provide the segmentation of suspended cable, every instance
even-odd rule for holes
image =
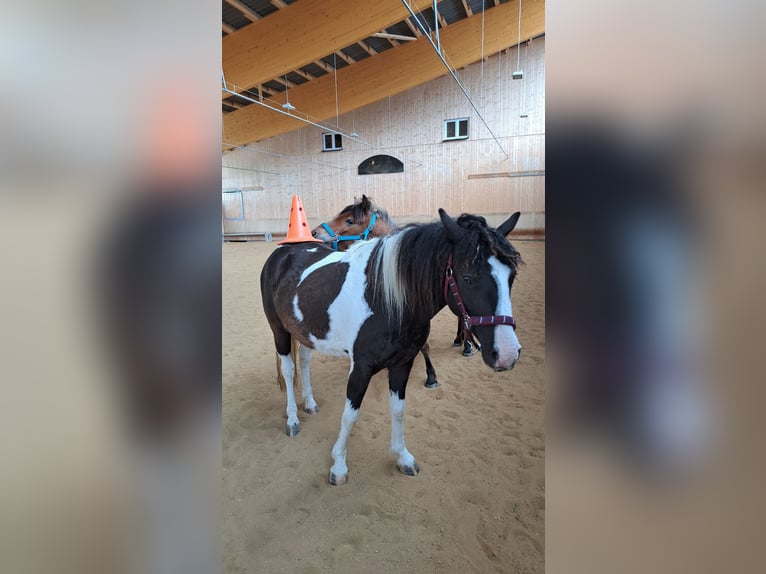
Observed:
[[[279,172],[274,172],[270,171],[253,169],[249,168],[245,168],[234,166],[225,165],[221,164],[223,169],[230,169],[235,170],[252,172],[259,173],[265,173],[270,174],[279,175]]]
[[[235,95],[253,104],[259,105],[273,111],[327,131],[337,133],[353,141],[356,141],[372,149],[379,150],[385,150],[358,137],[353,136],[344,132],[337,126],[331,126],[312,121],[308,119],[308,114],[303,113],[306,117],[306,119],[288,111],[284,111],[278,107],[272,106],[236,92],[224,84],[223,91],[230,94]],[[396,159],[406,161],[419,167],[423,165],[423,163],[406,157],[401,154],[396,154],[402,156]],[[233,144],[223,144],[227,146]],[[276,106],[279,103],[274,102]]]
[[[337,72],[337,59],[335,53],[333,53],[334,67],[334,74],[335,96],[336,122],[336,126],[339,126],[339,119],[338,96]]]
[[[222,146],[227,146],[253,153],[263,154],[295,161],[308,162],[319,165],[347,171],[352,168],[343,167],[302,157],[292,156],[258,149],[224,142],[222,142]],[[233,169],[245,169],[243,168],[236,168],[229,166],[221,166],[223,167]],[[278,172],[263,172],[266,173],[271,173],[279,175],[281,174]]]
[[[481,44],[481,58],[480,81],[480,100],[484,106],[485,102],[483,97],[484,79],[484,59],[485,37],[485,12],[483,4],[482,6],[482,21]]]
[[[518,21],[518,29],[517,52],[517,70],[519,70],[520,58],[520,41],[521,23],[522,1],[523,0],[519,0]]]
[[[473,101],[454,69],[446,60],[441,50],[437,48],[433,40],[427,33],[421,24],[407,0],[402,0],[403,4],[419,24],[423,33],[433,48],[437,55],[467,99],[473,109],[507,159],[511,158],[504,149],[496,136]]]

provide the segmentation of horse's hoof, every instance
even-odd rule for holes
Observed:
[[[462,346],[463,342],[458,338],[457,338],[453,341],[452,346],[457,347],[458,347]]]
[[[286,423],[286,434],[291,437],[296,436],[300,431],[300,425],[298,422],[292,425],[288,423]]]
[[[416,476],[419,472],[419,467],[417,463],[413,462],[412,466],[401,465],[397,462],[397,467],[400,472],[406,475],[411,476]]]
[[[439,385],[438,381],[434,380],[433,381],[429,380],[427,380],[424,385],[426,388],[430,389],[437,388]]]
[[[348,475],[336,475],[331,471],[329,474],[329,480],[330,484],[337,486],[345,484],[348,482]]]
[[[303,411],[309,414],[317,414],[318,412],[318,407],[316,406],[312,408],[310,407],[304,406],[304,407]]]
[[[472,348],[467,348],[466,350],[465,348],[462,354],[464,357],[470,357],[476,354],[476,350],[475,350]]]

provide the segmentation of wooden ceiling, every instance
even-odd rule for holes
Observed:
[[[303,127],[308,124],[277,111],[288,100],[295,108],[293,115],[309,115],[313,121],[334,120],[336,112],[342,114],[430,81],[448,72],[401,0],[377,0],[369,2],[351,2],[340,0],[223,0],[223,71],[227,87],[244,97],[222,91],[223,127],[223,144],[243,145]],[[459,68],[506,49],[518,43],[518,0],[441,0],[437,5],[440,42],[451,64]],[[522,0],[521,42],[544,34],[544,0]],[[432,0],[407,0],[428,32],[435,26]],[[250,99],[262,102],[270,107],[254,103]]]

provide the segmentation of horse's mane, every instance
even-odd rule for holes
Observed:
[[[458,246],[448,239],[444,225],[440,222],[421,224],[409,224],[380,239],[373,252],[370,261],[370,270],[374,279],[371,283],[373,299],[380,302],[392,320],[399,322],[406,310],[408,314],[419,314],[437,308],[443,296],[441,286],[447,258],[454,248],[463,253],[491,254],[515,271],[522,262],[520,254],[513,247],[497,230],[489,227],[483,217],[464,213],[457,220],[457,224],[468,232]]]
[[[483,217],[470,214],[462,214],[457,220],[458,225],[472,232],[466,239],[466,249],[469,251],[475,250],[476,246],[483,245],[487,247],[492,255],[515,271],[517,270],[519,265],[523,263],[519,252],[512,246],[510,242],[495,229],[488,226],[486,221]]]

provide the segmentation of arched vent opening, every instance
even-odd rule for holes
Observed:
[[[386,173],[399,173],[403,172],[403,163],[396,158],[388,155],[377,155],[366,159],[358,167],[358,174],[361,175],[379,174]]]

